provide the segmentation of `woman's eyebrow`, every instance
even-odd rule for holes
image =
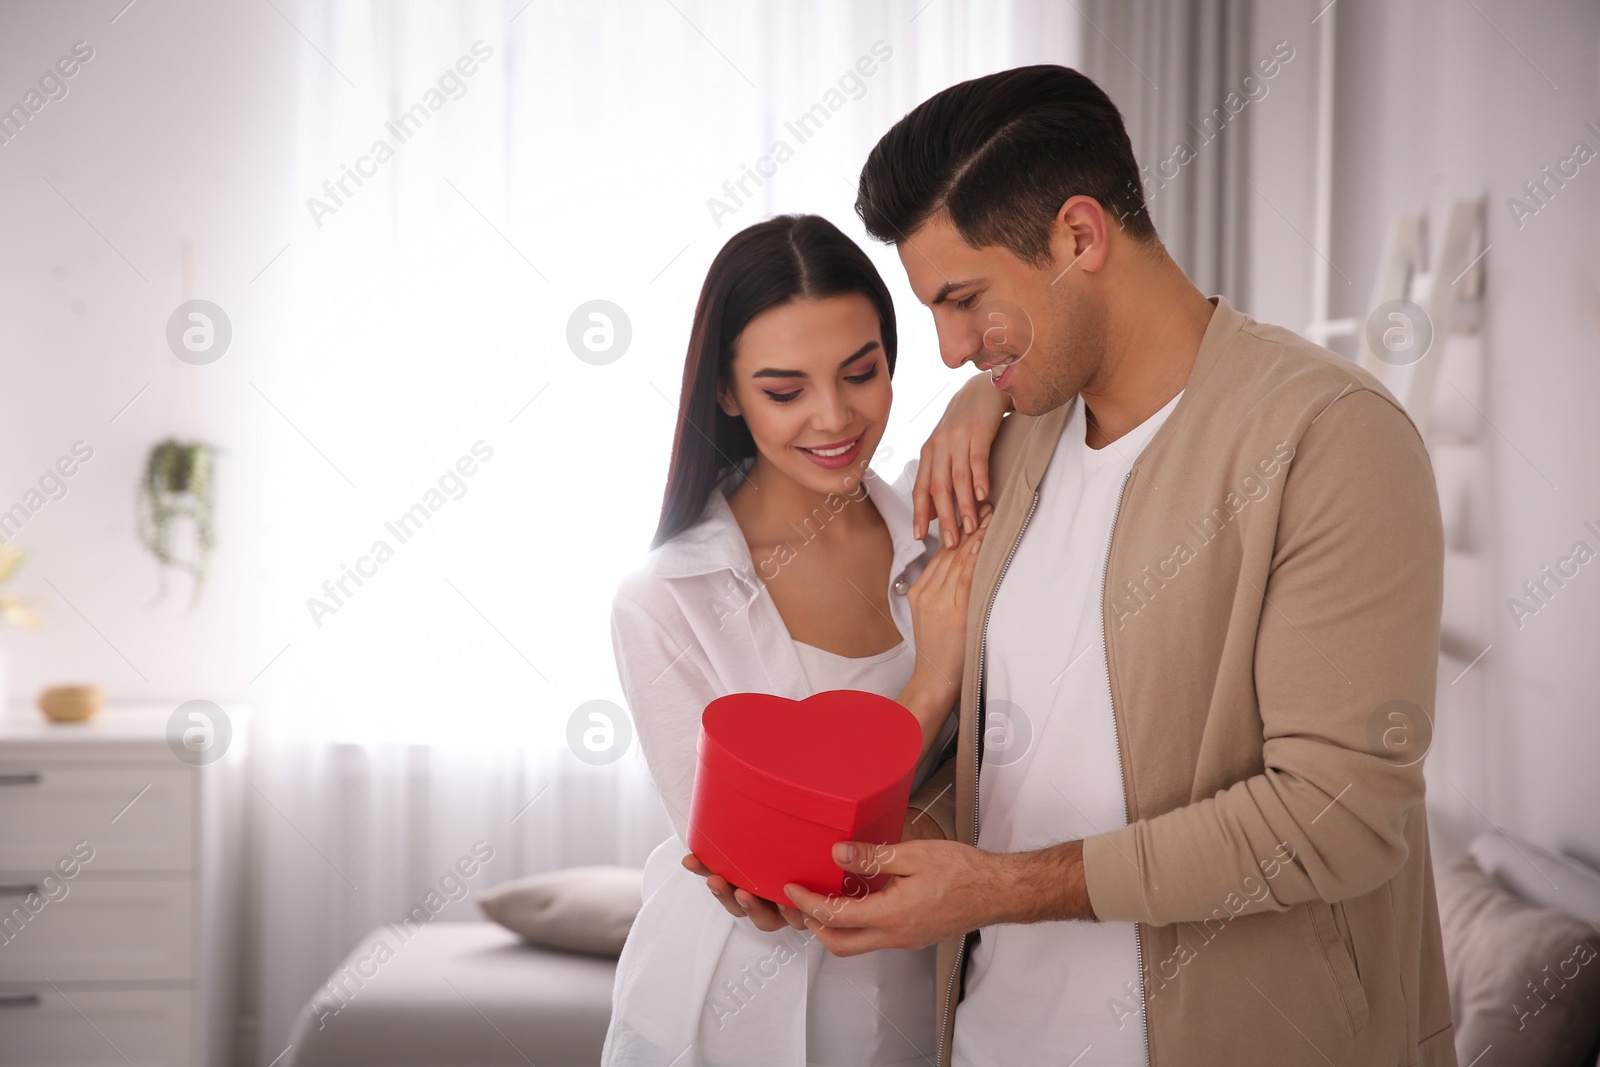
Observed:
[[[751,378],[803,378],[808,377],[804,371],[772,368],[764,368],[753,372]],[[875,341],[870,341],[840,364],[839,369],[843,369],[852,363],[876,350],[880,347],[879,342]]]

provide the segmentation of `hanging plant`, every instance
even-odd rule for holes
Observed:
[[[183,443],[169,438],[152,446],[140,484],[136,509],[141,540],[160,563],[160,597],[166,594],[166,570],[170,567],[187,571],[195,579],[190,605],[197,601],[205,583],[210,554],[214,546],[213,502],[214,449],[203,442]],[[193,522],[196,559],[177,557],[172,548],[174,525],[183,518]]]

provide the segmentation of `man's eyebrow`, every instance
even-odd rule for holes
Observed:
[[[969,280],[946,281],[937,291],[927,306],[932,307],[941,304],[952,292],[978,283],[974,278]]]
[[[764,368],[753,372],[751,378],[803,378],[807,377],[804,371],[770,368]],[[870,341],[838,365],[841,370],[879,348],[879,341]]]

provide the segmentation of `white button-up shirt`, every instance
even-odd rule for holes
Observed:
[[[603,1063],[690,1067],[696,1064],[770,1064],[776,1067],[805,1067],[806,995],[827,951],[808,933],[789,929],[767,934],[728,914],[705,888],[704,880],[681,867],[696,766],[701,713],[712,699],[732,692],[763,692],[801,700],[812,691],[786,626],[757,572],[748,545],[726,498],[754,460],[747,460],[713,492],[698,523],[651,552],[643,565],[624,579],[613,601],[613,643],[620,680],[651,774],[676,833],[653,852],[646,865],[643,906],[621,955]],[[922,542],[911,537],[913,513],[909,492],[918,465],[914,459],[892,485],[874,472],[864,479],[868,495],[889,528],[893,546],[888,597],[892,619],[906,643],[914,638],[907,593],[939,545],[936,519]],[[896,995],[873,976],[886,962],[871,954],[828,961],[829,976],[846,976],[861,994],[863,1018],[873,1017],[879,999]],[[906,1039],[889,1031],[874,1063],[925,1061]],[[918,783],[928,775],[956,724],[953,716],[916,773]]]

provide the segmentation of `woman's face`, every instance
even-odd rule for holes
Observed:
[[[768,310],[753,318],[740,336],[719,401],[724,411],[744,418],[762,458],[800,484],[821,494],[855,492],[882,436],[892,403],[892,390],[877,311],[868,297],[855,293],[818,299],[801,299]]]

